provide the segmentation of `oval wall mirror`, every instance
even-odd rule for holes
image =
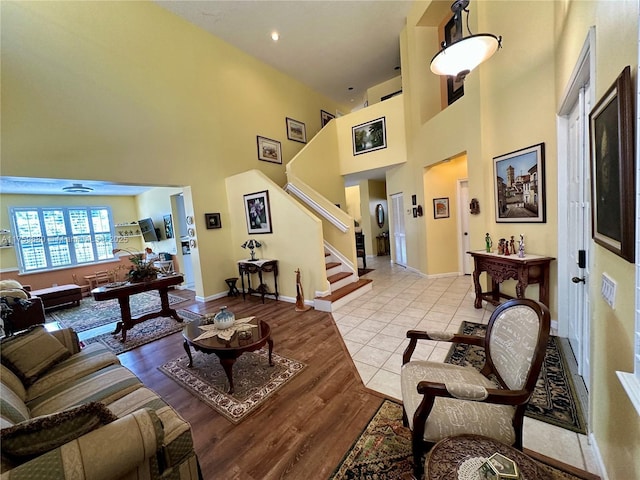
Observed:
[[[384,224],[384,209],[382,205],[378,204],[376,207],[375,211],[377,223],[378,227],[382,228]]]

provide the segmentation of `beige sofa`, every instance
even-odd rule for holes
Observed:
[[[43,326],[39,325],[17,335],[2,339],[0,354],[2,361],[0,376],[0,439],[2,462],[1,479],[75,479],[82,480],[145,479],[197,480],[200,476],[189,424],[156,394],[144,386],[132,372],[120,364],[118,358],[99,342],[81,349],[77,336],[70,328],[48,333]]]

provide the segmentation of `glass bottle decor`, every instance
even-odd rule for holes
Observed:
[[[230,327],[234,324],[235,320],[235,316],[232,312],[228,311],[226,306],[222,306],[219,313],[217,313],[214,318],[214,324],[217,328],[222,329],[226,329]]]

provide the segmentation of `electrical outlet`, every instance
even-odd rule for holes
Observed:
[[[602,281],[601,292],[603,297],[608,305],[613,309],[615,304],[615,298],[616,294],[617,284],[614,280],[605,273],[602,273]]]

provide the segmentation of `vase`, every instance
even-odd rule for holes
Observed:
[[[229,328],[234,324],[235,320],[235,316],[232,312],[228,311],[226,306],[220,308],[220,312],[217,313],[214,318],[214,324],[217,328],[221,329],[225,329]]]

